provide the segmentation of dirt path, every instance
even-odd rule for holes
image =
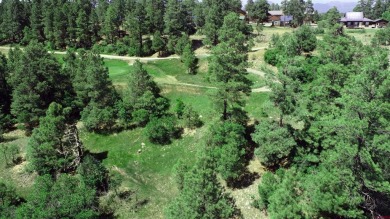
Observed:
[[[134,57],[124,56],[112,55],[100,54],[101,57],[106,59],[110,59],[128,61],[133,61],[137,60],[144,61],[151,61],[164,60],[179,59],[180,57],[176,55],[171,55],[173,56],[159,58],[153,57]],[[212,89],[216,89],[216,87],[206,86],[193,84],[177,82],[175,81],[171,81],[173,82],[163,82],[161,83],[168,84],[186,86],[203,88]],[[258,75],[262,77],[264,77],[265,73],[264,72],[249,68],[247,68],[248,73]],[[252,88],[252,92],[256,93],[263,92],[269,92],[271,91],[267,86],[259,88],[253,89]],[[67,52],[55,51],[48,51],[51,53],[65,55],[66,53]],[[210,56],[210,54],[198,54],[197,56],[198,58],[202,58]],[[9,51],[10,47],[6,47],[2,46],[4,47],[0,47],[0,51],[1,50]],[[261,48],[255,48],[251,50],[256,50],[266,48],[264,47],[259,47]]]

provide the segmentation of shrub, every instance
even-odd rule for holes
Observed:
[[[152,118],[150,122],[146,125],[146,129],[145,129],[150,142],[157,144],[161,144],[162,145],[171,143],[171,138],[174,137],[177,132],[176,123],[176,119],[172,116],[164,116],[166,117],[158,118]]]
[[[184,110],[186,106],[182,100],[180,99],[176,99],[176,103],[175,110],[174,110],[177,116],[177,118],[181,119],[183,115]]]
[[[276,49],[270,49],[266,50],[266,51],[264,55],[264,61],[269,64],[275,66],[278,64],[278,55],[279,51]]]
[[[104,52],[107,53],[112,54],[113,52],[114,54],[116,50],[115,45],[111,44],[107,44],[109,45],[105,46]]]
[[[117,42],[116,47],[116,54],[120,55],[121,56],[126,55],[128,52],[128,47],[122,42]]]
[[[184,108],[183,115],[184,125],[189,128],[196,128],[202,126],[203,123],[202,122],[198,113],[194,110],[193,110],[192,106],[187,106]]]
[[[84,125],[88,131],[104,131],[109,130],[114,126],[116,118],[116,114],[114,109],[113,108],[108,106],[104,107],[100,106],[94,102],[92,102],[87,105],[87,107],[82,111],[81,116],[81,120],[83,121]]]

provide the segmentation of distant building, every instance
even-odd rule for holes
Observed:
[[[280,22],[280,26],[289,26],[291,23],[293,19],[293,16],[287,15],[283,15],[282,17],[281,15]]]
[[[387,21],[383,19],[372,20],[364,17],[364,16],[363,12],[347,12],[344,17],[340,19],[340,23],[344,25],[345,27],[350,28],[362,28],[369,27],[373,28],[386,26],[388,22],[389,21]]]
[[[236,12],[239,16],[239,19],[242,20],[247,21],[248,20],[247,17],[247,12],[241,9],[237,9]]]
[[[386,27],[388,25],[388,21],[384,19],[376,19],[375,21],[374,19],[375,27],[379,28]]]
[[[279,11],[281,10],[277,11],[268,11],[268,22],[272,23],[272,25],[277,26],[286,26],[290,25],[292,20],[293,20],[293,16],[288,15],[284,15],[283,11]]]

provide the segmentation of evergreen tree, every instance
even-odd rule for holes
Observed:
[[[311,27],[306,25],[303,25],[294,32],[295,37],[296,36],[298,43],[298,48],[300,52],[312,52],[316,47],[317,43],[317,39]]]
[[[187,72],[190,74],[194,74],[196,70],[197,64],[197,59],[195,55],[193,49],[192,51],[192,46],[189,44],[187,44],[184,49],[183,51],[182,58],[181,58],[183,62],[187,69]]]
[[[245,149],[247,142],[245,138],[245,128],[241,125],[229,122],[225,122],[216,126],[212,129],[211,136],[207,144],[211,148],[212,152],[212,157],[216,159],[216,171],[221,174],[222,178],[226,180],[230,183],[239,177],[243,171],[244,167],[244,159]]]
[[[15,212],[17,208],[20,204],[22,202],[20,197],[17,196],[16,192],[14,187],[10,185],[3,182],[0,182],[0,214],[2,218],[13,218],[17,216]]]
[[[239,211],[236,207],[233,200],[228,193],[226,193],[218,181],[217,176],[213,169],[212,160],[205,158],[200,158],[195,166],[186,173],[183,174],[182,185],[179,196],[170,204],[166,212],[166,217],[170,219],[189,218],[239,218],[241,215]]]
[[[312,2],[312,0],[307,0],[306,4],[305,13],[305,17],[306,21],[311,22],[309,23],[313,22],[314,18],[313,20],[314,13],[315,9],[314,11],[314,6]]]
[[[104,21],[102,29],[102,34],[104,35],[107,42],[112,44],[116,42],[117,35],[117,31],[119,26],[119,22],[117,14],[118,12],[114,6],[112,5],[114,4],[110,4],[105,14]]]
[[[32,0],[31,10],[30,23],[32,31],[33,39],[37,40],[40,42],[41,42],[45,39],[44,30],[44,22],[43,24],[44,16],[43,7],[44,5],[42,0],[34,0],[33,2]]]
[[[113,87],[112,83],[109,79],[108,70],[104,65],[103,59],[97,54],[93,52],[80,51],[79,53],[80,59],[74,63],[70,65],[70,69],[75,68],[71,66],[77,65],[73,79],[73,86],[76,94],[75,105],[81,113],[82,119],[89,131],[101,131],[111,129],[115,122],[116,114],[114,107],[118,98],[115,90]]]
[[[78,47],[84,48],[88,48],[92,46],[91,37],[91,35],[89,29],[89,18],[87,14],[83,9],[79,9],[78,11],[78,15],[76,20],[76,24],[77,28],[76,34],[78,42]]]
[[[134,64],[135,70],[129,75],[127,90],[123,99],[123,103],[121,117],[124,123],[127,124],[132,121],[140,125],[145,125],[151,118],[155,117],[159,118],[166,114],[166,110],[170,107],[169,106],[168,100],[160,96],[160,90],[157,85],[143,67],[141,63],[138,61]]]
[[[284,13],[289,15],[293,16],[293,21],[292,21],[294,25],[299,26],[303,24],[305,16],[306,5],[304,0],[288,0],[286,6],[285,7]]]
[[[213,49],[213,56],[211,57],[209,71],[212,78],[218,85],[218,93],[216,96],[216,101],[223,120],[229,120],[236,121],[240,123],[245,123],[246,118],[240,107],[244,106],[243,94],[249,94],[251,90],[250,88],[251,82],[246,78],[247,57],[247,53],[248,49],[245,37],[242,32],[243,28],[243,24],[238,18],[237,14],[231,13],[225,17],[224,24],[219,31],[219,39],[220,43]]]
[[[95,218],[99,215],[96,209],[98,206],[96,194],[96,191],[85,184],[80,177],[63,174],[61,174],[55,182],[49,175],[39,176],[34,183],[33,190],[27,198],[27,202],[22,205],[17,211],[17,215],[23,218],[63,218],[67,217],[72,218]]]
[[[256,0],[254,3],[252,13],[253,14],[252,17],[257,20],[257,24],[259,25],[259,24],[264,22],[267,21],[268,17],[267,15],[270,8],[270,6],[267,0]]]
[[[62,90],[64,84],[69,82],[66,75],[63,75],[60,70],[60,66],[56,59],[45,50],[42,45],[34,42],[27,46],[22,54],[16,54],[16,60],[11,61],[11,74],[10,81],[13,88],[11,111],[19,123],[23,123],[27,131],[30,132],[34,127],[38,125],[39,117],[43,116],[50,103],[55,101],[62,104],[66,91]],[[15,53],[21,53],[21,50],[16,50]]]
[[[145,5],[141,2],[137,2],[136,1],[134,10],[130,13],[128,15],[126,19],[126,27],[130,32],[130,36],[132,40],[131,46],[135,53],[130,55],[142,56],[143,54],[143,41],[142,37],[146,32],[147,28],[146,23],[146,16]]]
[[[245,4],[245,9],[247,12],[249,20],[252,20],[255,15],[256,17],[254,10],[254,1],[252,0],[248,0],[246,6]]]
[[[206,0],[204,2],[205,18],[204,33],[206,36],[204,43],[209,46],[214,46],[218,44],[218,31],[222,26],[224,22],[224,17],[230,12],[236,11],[241,8],[241,2],[236,0]]]
[[[23,37],[23,30],[26,25],[25,18],[23,15],[25,15],[24,7],[21,1],[17,0],[5,0],[2,2],[3,6],[2,22],[0,25],[0,30],[3,34],[3,40],[6,40],[10,42],[19,42]]]
[[[153,36],[152,47],[153,50],[158,52],[158,56],[161,56],[165,49],[165,42],[161,35],[162,34],[158,31],[156,31]]]
[[[149,28],[150,29],[146,32],[152,33],[156,33],[157,32],[161,33],[164,32],[164,18],[166,7],[166,1],[162,0],[147,0],[146,3],[146,16],[148,21],[147,21]]]
[[[358,12],[363,12],[364,16],[371,19],[376,19],[372,16],[374,16],[373,5],[374,7],[374,0],[359,0],[357,4],[353,10],[353,11]]]
[[[65,109],[62,109],[62,106],[56,103],[52,103],[48,109],[45,117],[41,118],[39,127],[34,131],[28,145],[29,149],[29,154],[28,154],[33,170],[37,171],[39,175],[50,174],[54,176],[61,172],[67,172],[75,169],[80,162],[80,160],[83,154],[83,145],[79,142],[76,128],[67,126],[66,121]]]
[[[289,158],[290,155],[294,150],[296,146],[296,143],[290,131],[291,127],[281,127],[277,124],[273,122],[266,121],[256,126],[256,131],[252,134],[252,138],[259,146],[255,152],[261,163],[270,167],[281,164],[284,159]]]
[[[10,112],[11,100],[11,88],[8,83],[7,80],[9,78],[9,74],[7,65],[7,61],[6,57],[2,54],[0,52],[0,97],[1,95],[0,104],[0,139],[1,141],[1,136],[6,129],[9,128],[10,124],[12,123],[11,118]]]
[[[169,35],[180,36],[182,32],[184,32],[188,33],[189,31],[187,13],[187,9],[184,4],[182,0],[168,0],[167,3],[166,10],[164,16],[165,29],[164,32],[165,33]]]

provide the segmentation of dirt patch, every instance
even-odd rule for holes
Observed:
[[[241,189],[227,189],[235,200],[236,205],[240,209],[242,214],[245,219],[251,219],[255,218],[264,219],[270,218],[263,212],[253,206],[254,201],[259,198],[258,191],[258,186],[261,181],[261,177],[264,172],[264,168],[256,158],[252,159],[247,168],[250,173],[254,173],[259,175],[260,177],[255,180],[251,185],[245,188]]]

